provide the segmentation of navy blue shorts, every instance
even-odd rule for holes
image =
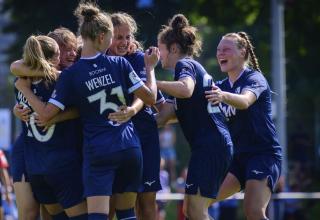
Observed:
[[[84,200],[83,194],[82,173],[81,167],[79,167],[74,169],[57,174],[37,175],[30,175],[30,181],[33,193],[37,201],[42,204],[53,204],[58,203],[65,209],[72,207],[80,203]]]
[[[142,184],[140,185],[139,192],[156,192],[162,189],[160,182],[160,155],[159,136],[157,132],[151,132],[150,130],[149,134],[139,135],[140,139],[142,148],[143,164],[143,171]]]
[[[275,186],[280,176],[281,172],[281,159],[277,156],[272,154],[266,153],[238,153],[234,155],[234,159],[230,168],[230,172],[238,179],[241,185],[241,189],[244,190],[246,181],[251,179],[258,180],[262,180],[266,178],[268,179],[268,186],[273,193],[273,191]]]
[[[201,196],[209,198],[216,198],[220,187],[226,175],[230,165],[232,161],[232,145],[225,148],[227,148],[226,152],[215,152],[211,150],[207,149],[194,149],[191,154],[190,162],[189,162],[187,178],[185,188],[185,193],[193,195],[197,194],[200,189]]]
[[[114,193],[133,192],[138,192],[139,186],[141,182],[142,174],[142,157],[141,148],[129,148],[129,149],[116,152],[105,155],[100,155],[100,157],[96,157],[89,162],[84,156],[83,180],[84,184],[84,193],[85,197],[98,196],[109,196]]]
[[[15,142],[12,149],[11,154],[11,159],[10,157],[11,163],[10,161],[11,174],[13,178],[13,182],[21,182],[22,180],[23,175],[27,183],[29,180],[26,169],[25,158],[24,152],[25,146],[24,138],[23,135],[20,135]]]

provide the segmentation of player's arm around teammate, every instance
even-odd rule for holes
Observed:
[[[210,91],[206,91],[206,98],[215,105],[219,105],[229,119],[229,126],[235,149],[235,156],[229,172],[220,189],[217,200],[221,200],[226,198],[243,189],[245,194],[244,201],[244,208],[245,214],[248,220],[260,220],[267,219],[266,213],[266,209],[271,197],[272,192],[281,172],[281,150],[276,135],[275,127],[271,118],[271,92],[267,82],[262,74],[250,40],[248,36],[245,32],[240,32],[236,33],[230,33],[223,36],[218,46],[216,55],[221,71],[228,74],[228,78],[220,82]]]
[[[221,112],[210,106],[204,96],[204,91],[211,86],[212,78],[206,71],[199,62],[193,59],[193,55],[198,55],[201,47],[201,42],[196,35],[196,28],[190,25],[188,21],[184,15],[178,14],[171,19],[168,26],[164,26],[158,35],[158,45],[160,52],[160,61],[164,69],[174,70],[174,81],[157,81],[157,85],[160,90],[170,95],[171,104],[168,103],[164,113],[159,115],[159,124],[162,124],[174,117],[174,111],[181,126],[183,132],[192,149],[191,156],[188,168],[188,175],[185,187],[185,198],[184,200],[186,216],[192,220],[208,220],[208,208],[209,204],[217,195],[220,186],[231,161],[232,155],[232,145],[230,136],[222,116]]]

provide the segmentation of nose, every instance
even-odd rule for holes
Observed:
[[[71,50],[67,52],[67,55],[70,56],[76,56],[77,54],[76,50]]]

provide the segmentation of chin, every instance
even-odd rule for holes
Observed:
[[[228,72],[228,68],[226,67],[221,67],[220,65],[220,68],[221,72],[226,72],[224,73]]]

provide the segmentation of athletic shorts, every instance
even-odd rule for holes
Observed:
[[[143,171],[142,184],[140,184],[139,192],[156,192],[162,189],[160,182],[160,156],[159,137],[157,132],[153,133],[151,133],[147,135],[139,135],[140,139],[142,148],[143,164]]]
[[[58,203],[65,209],[72,207],[80,203],[84,200],[83,193],[82,174],[82,170],[80,166],[77,168],[57,174],[37,175],[30,175],[30,181],[32,190],[37,201],[42,204],[53,204]]]
[[[200,190],[200,195],[204,197],[214,199],[217,195],[220,187],[226,175],[230,165],[232,161],[232,145],[227,147],[226,152],[215,152],[209,149],[194,149],[191,154],[190,162],[189,162],[187,178],[185,186],[185,193],[193,195],[197,194]]]
[[[84,197],[99,196],[110,196],[114,193],[132,192],[136,192],[138,191],[142,176],[142,157],[141,148],[130,148],[128,149],[93,158],[89,161],[85,156],[84,159],[83,171],[84,193]]]
[[[24,153],[25,144],[23,135],[20,135],[15,142],[12,149],[11,156],[11,164],[10,162],[11,173],[13,180],[14,184],[16,182],[21,182],[22,180],[23,175],[25,180],[27,183],[29,180],[26,170],[25,158]]]
[[[277,156],[272,154],[266,153],[238,153],[234,155],[234,159],[230,168],[230,172],[238,179],[241,185],[241,189],[244,190],[246,181],[251,179],[258,180],[262,180],[266,178],[268,179],[268,186],[272,193],[281,173],[281,159]]]

